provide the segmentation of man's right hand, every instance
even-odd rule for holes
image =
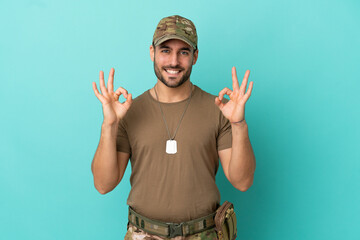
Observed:
[[[118,122],[123,118],[130,107],[132,102],[132,95],[128,93],[126,89],[120,87],[114,92],[113,86],[114,72],[115,72],[114,68],[111,68],[109,75],[108,81],[107,88],[106,88],[104,80],[104,72],[100,71],[99,77],[100,81],[100,86],[101,94],[98,90],[95,82],[92,83],[94,92],[96,96],[102,104],[104,117],[104,124],[108,124],[110,125],[114,124]],[[122,93],[126,100],[123,104],[119,102],[119,98]]]

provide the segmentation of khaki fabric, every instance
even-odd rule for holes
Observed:
[[[177,154],[167,154],[165,149],[168,136],[164,122],[156,99],[151,96],[149,90],[134,99],[131,107],[124,118],[120,121],[117,139],[117,151],[130,153],[130,159],[132,171],[130,178],[131,190],[126,203],[140,214],[151,219],[167,222],[177,223],[202,217],[216,211],[220,203],[220,193],[215,182],[215,176],[219,166],[218,151],[231,147],[231,125],[214,103],[215,96],[208,93],[195,86],[191,100],[175,138],[177,142]],[[187,99],[176,103],[161,103],[162,107],[171,135],[173,135],[187,103]]]

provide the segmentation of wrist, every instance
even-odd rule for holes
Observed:
[[[116,122],[110,123],[103,122],[102,126],[101,127],[101,131],[102,135],[106,135],[106,136],[110,135],[111,136],[115,136],[117,135],[118,127],[119,122],[118,121],[114,121]]]
[[[116,126],[117,127],[120,121],[121,120],[109,121],[104,120],[102,124],[102,128],[112,128]]]
[[[230,122],[233,129],[234,128],[242,128],[247,126],[246,120],[244,118],[243,120],[235,122]]]
[[[229,122],[232,124],[242,124],[246,123],[245,119],[242,119],[242,120],[235,122]]]

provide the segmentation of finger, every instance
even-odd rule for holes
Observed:
[[[101,102],[105,101],[104,97],[100,94],[98,90],[95,82],[92,83],[92,84],[94,92],[96,96]]]
[[[247,91],[245,95],[244,96],[245,101],[247,101],[251,95],[251,93],[253,88],[253,84],[252,80],[249,84],[248,90]]]
[[[107,85],[109,93],[113,93],[114,89],[113,87],[114,73],[115,72],[114,68],[111,68],[109,75],[108,81],[108,85]]]
[[[250,72],[248,69],[245,73],[242,83],[240,87],[240,94],[243,94],[244,96],[245,92],[245,91],[247,84]]]
[[[229,95],[233,92],[228,88],[226,88],[222,89],[219,93],[219,101],[220,99],[222,102],[223,98],[223,97],[226,93],[226,95],[231,96]]]
[[[233,86],[233,90],[235,90],[239,89],[239,84],[237,76],[236,69],[234,66],[232,69],[232,76]]]
[[[219,107],[220,111],[223,107],[224,105],[224,103],[222,103],[222,101],[218,98],[220,97],[216,97],[215,100],[215,104]]]
[[[128,94],[128,96],[125,102],[123,103],[124,107],[126,107],[128,110],[130,108],[132,101],[132,94]]]
[[[100,81],[100,89],[103,96],[108,97],[108,93],[104,82],[104,72],[102,71],[101,70],[99,75]]]
[[[125,89],[121,87],[119,87],[116,91],[115,93],[118,97],[121,96],[122,93],[125,98],[129,97],[128,96],[128,91]]]

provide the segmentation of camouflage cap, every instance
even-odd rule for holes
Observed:
[[[185,18],[178,15],[166,17],[160,20],[155,31],[153,38],[153,42],[154,46],[156,46],[170,39],[177,39],[181,40],[192,46],[196,51],[197,47],[197,35],[195,26],[191,20]]]

